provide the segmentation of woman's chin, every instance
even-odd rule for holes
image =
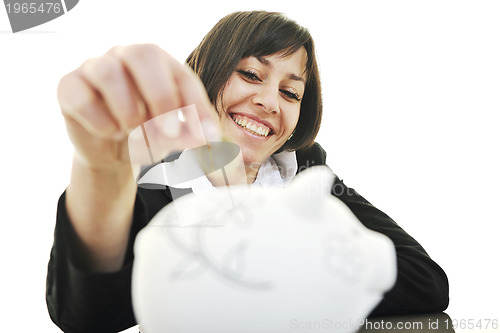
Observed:
[[[260,140],[253,140],[243,133],[242,134],[239,128],[230,127],[226,132],[226,139],[238,145],[240,148],[245,166],[247,168],[252,167],[258,169],[262,162],[266,160],[272,153],[269,149],[270,142],[260,142]]]
[[[262,163],[267,157],[263,156],[254,150],[247,147],[241,146],[240,145],[241,153],[242,153],[243,161],[247,170],[251,169],[255,169],[257,171]]]

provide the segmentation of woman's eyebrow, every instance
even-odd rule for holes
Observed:
[[[288,77],[292,80],[297,81],[303,82],[305,85],[305,79],[302,77],[292,73],[290,73]]]
[[[256,59],[264,65],[267,66],[272,66],[271,62],[265,58],[261,56],[257,56]]]
[[[293,73],[289,73],[291,74],[288,74],[288,78],[295,81],[299,81],[304,83],[305,85],[305,79],[302,77]],[[265,66],[272,67],[272,63],[267,59],[261,56],[257,56],[256,59]]]

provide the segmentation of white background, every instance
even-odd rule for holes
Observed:
[[[256,1],[240,5],[233,1],[206,1],[194,6],[191,1],[164,1],[84,0],[64,16],[23,33],[11,34],[5,10],[0,7],[0,133],[1,157],[0,262],[2,267],[0,289],[2,331],[12,332],[59,332],[48,316],[44,300],[46,268],[52,241],[57,199],[68,183],[72,151],[57,104],[56,91],[59,78],[79,65],[87,58],[100,55],[112,46],[150,42],[158,44],[182,61],[221,17],[235,10],[260,9],[282,11],[309,29],[316,41],[324,91],[324,121],[318,140],[329,153],[328,163],[344,181],[393,218],[419,241],[449,275],[451,304],[446,312],[454,319],[500,319],[498,276],[500,247],[497,234],[500,222],[498,211],[500,179],[499,145],[500,77],[500,1],[335,1],[330,3],[315,1]]]

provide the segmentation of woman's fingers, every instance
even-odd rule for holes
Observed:
[[[120,56],[131,75],[148,109],[148,119],[140,128],[136,128],[129,138],[129,146],[131,159],[143,160],[148,157],[154,163],[176,149],[178,151],[207,144],[210,141],[217,141],[221,138],[217,115],[207,96],[205,89],[200,80],[190,68],[182,65],[169,54],[155,46],[149,45],[137,45],[130,48],[117,48],[113,51]]]
[[[64,114],[74,120],[68,122],[69,132],[79,136],[79,140],[73,140],[77,149],[84,150],[95,161],[98,155],[106,156],[105,149],[96,154],[92,149],[85,149],[88,145],[81,129],[72,128],[78,124],[87,131],[92,138],[95,147],[113,146],[109,143],[105,145],[99,144],[99,139],[123,142],[129,133],[133,133],[128,141],[131,155],[141,156],[141,163],[156,161],[174,150],[182,150],[206,144],[211,141],[220,141],[221,134],[217,115],[207,96],[204,86],[194,72],[155,45],[134,45],[125,47],[115,47],[102,56],[85,62],[80,68],[61,79],[58,94],[59,101]],[[131,150],[141,151],[138,155]]]
[[[169,62],[176,82],[183,105],[195,105],[197,111],[199,124],[189,123],[194,126],[193,131],[201,124],[203,131],[204,138],[208,141],[219,141],[221,138],[221,132],[218,117],[206,93],[206,90],[198,76],[186,65],[182,65],[170,56],[169,54],[165,53],[165,61]],[[186,120],[191,120],[189,115]]]
[[[182,106],[177,87],[170,67],[170,63],[166,63],[161,59],[163,51],[158,46],[146,44],[148,45],[134,45],[127,47],[114,48],[113,51],[120,59],[122,63],[133,79],[135,85],[146,105],[150,119]]]
[[[127,133],[129,129],[134,127],[144,121],[145,114],[142,114],[137,102],[138,95],[132,79],[121,62],[117,57],[107,54],[102,57],[88,60],[82,66],[80,70],[81,75],[99,92],[106,104],[109,111],[112,115],[123,133]]]
[[[98,92],[93,89],[79,73],[75,71],[68,74],[60,80],[58,88],[58,98],[61,109],[64,116],[73,118],[91,134],[100,137],[112,136],[117,134],[120,130],[119,125],[115,118],[110,113],[105,103]]]
[[[126,47],[115,47],[107,53],[119,57],[125,72],[129,74],[132,82],[145,106],[148,113],[146,119],[162,118],[157,121],[158,131],[163,133],[166,137],[172,139],[182,135],[186,141],[187,137],[191,139],[215,141],[220,139],[220,132],[217,116],[208,98],[204,87],[200,80],[190,68],[183,65],[166,52],[155,45],[145,44],[147,45],[134,45]],[[195,118],[187,115],[182,122],[182,114],[176,116],[168,113],[179,108],[195,104],[198,114]],[[200,123],[204,130],[200,131]],[[189,132],[185,133],[187,128]]]
[[[166,112],[147,121],[143,124],[135,129],[130,133],[128,142],[130,155],[133,163],[153,163],[165,157],[173,151],[179,151],[200,146],[207,144],[202,131],[195,105],[191,105]]]

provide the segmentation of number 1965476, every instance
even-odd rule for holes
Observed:
[[[6,6],[8,14],[13,13],[17,14],[20,13],[24,14],[45,13],[54,13],[58,14],[63,10],[60,3],[43,2],[41,3],[7,3]]]

